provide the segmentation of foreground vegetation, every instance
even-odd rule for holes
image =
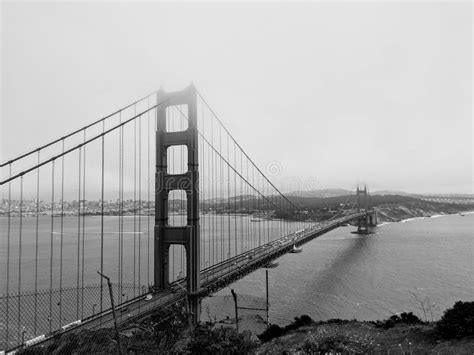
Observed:
[[[446,311],[438,322],[424,322],[411,312],[393,316],[383,321],[361,322],[354,320],[344,320],[338,319],[316,322],[306,315],[295,318],[294,322],[283,327],[272,325],[256,339],[249,331],[238,333],[231,327],[223,327],[209,322],[201,324],[193,329],[189,329],[186,313],[182,304],[176,305],[165,311],[158,311],[146,320],[121,329],[120,338],[122,354],[155,354],[172,353],[195,354],[420,354],[432,353],[474,354],[474,302],[459,302]],[[65,334],[50,345],[21,349],[20,354],[118,354],[118,346],[113,329],[86,330],[73,334]]]

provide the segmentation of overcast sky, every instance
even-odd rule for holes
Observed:
[[[50,3],[2,2],[1,79],[1,161],[6,160],[103,116],[162,86],[167,90],[181,89],[193,81],[241,145],[263,170],[275,161],[281,166],[280,174],[273,178],[280,184],[289,179],[317,181],[317,187],[353,187],[356,182],[367,182],[372,190],[384,189],[426,193],[473,193],[472,56],[472,3],[374,3],[181,3]]]

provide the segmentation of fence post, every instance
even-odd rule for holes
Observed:
[[[114,326],[116,334],[117,341],[118,353],[120,355],[122,355],[122,351],[120,339],[120,334],[119,334],[117,322],[115,308],[113,295],[112,284],[109,277],[106,276],[98,271],[97,272],[99,275],[107,280],[111,302],[111,305],[114,322]]]
[[[234,290],[232,288],[231,291],[234,300],[235,310],[236,328],[237,332],[239,332],[239,326],[238,321],[239,323],[238,315],[238,311],[237,296]]]

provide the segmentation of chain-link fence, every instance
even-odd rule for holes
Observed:
[[[47,335],[68,327],[71,323],[86,319],[111,308],[109,292],[106,284],[98,285],[89,285],[83,288],[69,288],[41,291],[36,293],[32,292],[26,292],[19,295],[9,295],[0,297],[0,342],[1,349],[9,349],[25,343],[32,339],[43,335]],[[116,306],[136,296],[148,292],[148,287],[129,284],[113,284],[112,288]]]

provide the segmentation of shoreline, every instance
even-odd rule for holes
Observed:
[[[406,218],[396,218],[379,211],[385,211],[386,206],[383,208],[375,208],[383,216],[378,218],[384,220],[376,226],[381,226],[390,223],[395,223],[400,222],[405,223],[412,220],[443,217],[457,215],[467,215],[474,214],[474,210],[460,210],[456,212],[448,213],[444,213],[441,211],[436,211],[436,213],[430,214],[412,214],[406,213]],[[150,217],[154,217],[154,214],[131,214],[129,213],[121,215],[108,213],[104,213],[104,217],[113,217],[115,218],[120,217],[125,218]],[[253,215],[235,214],[213,214],[218,216],[243,217],[250,217]],[[78,217],[78,214],[72,214],[64,213],[63,215],[54,213],[53,218],[68,217]],[[80,217],[101,217],[101,214],[91,213],[81,214]],[[35,218],[38,216],[33,213],[23,213],[21,218]],[[9,216],[4,214],[0,214],[0,218],[16,217],[17,218],[21,216],[17,213],[13,213]],[[50,218],[51,214],[43,213],[45,214],[39,214],[39,217],[46,217]],[[305,223],[319,223],[322,221],[306,220]],[[278,221],[281,219],[267,219],[270,221]],[[415,210],[406,209],[413,213],[418,212]],[[174,216],[180,216],[181,214],[170,213]],[[288,220],[288,222],[299,222],[294,220]],[[393,207],[404,207],[394,205]],[[390,219],[385,221],[384,217]],[[208,215],[207,213],[202,215]]]
[[[381,227],[388,224],[395,223],[405,223],[417,220],[431,219],[435,219],[437,218],[450,216],[461,215],[461,216],[474,214],[474,210],[470,210],[468,211],[463,211],[454,213],[438,214],[427,216],[419,216],[402,219],[391,221],[385,221],[381,223],[378,224],[377,227]]]

